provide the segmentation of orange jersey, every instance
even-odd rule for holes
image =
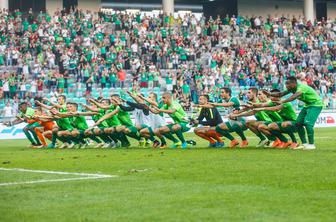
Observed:
[[[52,130],[55,125],[56,124],[52,121],[48,121],[46,122],[42,122],[40,123],[43,128],[44,126],[44,131],[47,131]]]

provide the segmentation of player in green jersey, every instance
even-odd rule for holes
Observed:
[[[284,121],[279,121],[271,123],[267,126],[271,133],[278,138],[277,143],[272,145],[274,146],[272,147],[286,148],[289,146],[294,149],[298,146],[296,138],[294,134],[296,130],[296,125],[297,115],[291,103],[286,103],[278,105],[279,97],[270,97],[271,101],[261,104],[254,104],[254,111],[274,111],[278,113]],[[285,133],[289,135],[292,141],[290,143],[287,138],[281,134]],[[281,91],[274,89],[270,93],[276,93]]]
[[[247,146],[248,142],[244,133],[245,130],[247,130],[245,122],[246,121],[242,118],[230,119],[229,117],[228,121],[220,124],[216,127],[216,132],[229,139],[231,142],[229,146],[230,147],[232,148],[240,144],[239,143],[230,133],[235,132],[239,135],[242,141],[241,145],[239,146],[242,148]],[[240,110],[240,103],[238,98],[234,97],[232,97],[232,93],[230,88],[221,88],[220,91],[220,95],[221,99],[226,102],[218,103],[212,103],[210,104],[216,107],[224,107],[227,109],[227,113],[229,114],[234,113]]]
[[[298,117],[296,123],[299,136],[303,145],[299,147],[306,150],[311,150],[316,148],[314,141],[314,126],[317,119],[322,110],[323,103],[320,97],[314,89],[307,85],[300,83],[298,83],[296,77],[288,77],[286,82],[286,86],[287,90],[282,92],[274,93],[264,92],[268,95],[276,97],[282,97],[289,94],[293,94],[289,98],[279,101],[278,104],[281,104],[293,101],[293,100],[297,99],[301,101],[305,104]],[[306,131],[308,136],[308,142],[307,144]]]
[[[172,96],[170,93],[166,92],[162,94],[162,100],[164,104],[162,108],[155,107],[153,111],[158,114],[161,113],[165,113],[167,114],[173,119],[174,123],[164,126],[159,129],[159,133],[164,136],[168,139],[174,142],[174,144],[172,148],[182,147],[183,149],[187,148],[187,144],[182,133],[187,132],[191,129],[188,126],[188,118],[183,108],[177,101],[173,100]],[[175,133],[178,138],[179,138],[180,142],[171,134]]]

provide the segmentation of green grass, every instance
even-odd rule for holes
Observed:
[[[73,172],[96,173],[119,175],[118,178],[92,180],[57,182],[24,185],[0,186],[0,221],[160,221],[335,221],[336,185],[336,145],[335,128],[318,129],[316,133],[318,150],[312,151],[302,151],[248,148],[244,149],[207,149],[204,141],[198,139],[198,146],[188,150],[158,150],[134,148],[127,149],[43,150],[32,150],[24,147],[29,144],[24,140],[0,141],[0,167]],[[0,183],[25,181],[39,179],[68,178],[68,176],[51,175],[6,171],[0,171]],[[256,144],[257,140],[253,137],[249,143]],[[195,137],[191,135],[187,138]]]

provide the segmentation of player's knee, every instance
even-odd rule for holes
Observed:
[[[277,124],[273,123],[269,125],[268,124],[268,129],[273,130],[277,130]]]
[[[177,131],[181,129],[181,126],[176,124],[176,126],[175,124],[172,128],[173,131]]]

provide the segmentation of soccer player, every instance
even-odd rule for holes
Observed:
[[[277,97],[271,97],[271,101],[267,103],[261,104],[256,104],[252,105],[256,108],[253,108],[256,112],[261,111],[274,111],[278,113],[284,121],[279,121],[271,123],[267,126],[271,133],[278,138],[273,146],[273,147],[286,148],[289,146],[294,149],[298,147],[297,141],[294,133],[296,130],[296,125],[297,115],[291,103],[285,103],[278,105],[276,104],[280,99]],[[292,142],[288,142],[288,139],[281,134],[286,132],[291,138]],[[276,93],[281,92],[277,89],[273,89],[270,93]]]
[[[220,134],[216,132],[215,127],[223,122],[219,112],[216,107],[210,108],[202,107],[199,114],[198,118],[194,121],[192,118],[191,123],[195,125],[201,124],[202,126],[201,127],[197,127],[194,129],[194,133],[200,137],[210,142],[209,147],[223,147],[224,143],[222,139]],[[201,95],[199,98],[199,105],[202,106],[207,105],[209,102],[209,96],[207,95]],[[202,119],[206,119],[205,121]]]
[[[294,77],[288,77],[286,82],[286,86],[287,90],[282,92],[268,93],[270,92],[265,91],[265,94],[270,96],[277,97],[282,97],[291,93],[293,94],[288,98],[277,102],[279,104],[290,102],[296,99],[303,101],[305,105],[299,114],[296,122],[297,126],[297,130],[301,141],[303,145],[296,148],[299,149],[311,150],[316,149],[314,138],[314,126],[317,119],[322,110],[323,104],[322,100],[314,89],[307,85],[302,84],[297,82],[297,79]],[[306,131],[308,136],[308,142],[307,144]]]
[[[168,139],[174,142],[174,145],[170,148],[174,148],[181,147],[184,149],[187,148],[187,144],[182,133],[187,132],[191,129],[188,126],[188,120],[187,115],[184,110],[183,108],[177,101],[173,100],[172,96],[170,93],[166,92],[162,94],[162,100],[164,104],[162,108],[154,107],[155,111],[157,114],[161,113],[165,113],[167,114],[173,119],[174,123],[164,126],[159,129],[159,133],[164,136]],[[179,138],[180,142],[171,134],[175,133],[178,138]]]
[[[229,119],[227,122],[219,124],[216,128],[216,132],[217,132],[221,135],[229,139],[231,142],[229,147],[233,148],[234,147],[238,145],[239,145],[238,139],[237,141],[230,133],[235,132],[241,137],[242,142],[240,146],[242,148],[247,146],[248,142],[244,133],[245,130],[247,129],[245,125],[245,121],[243,118],[235,119]],[[212,103],[210,104],[216,107],[223,107],[227,108],[228,112],[228,113],[232,113],[236,112],[240,110],[240,103],[238,98],[232,97],[231,93],[232,93],[230,88],[221,88],[220,91],[220,95],[222,100],[226,101],[228,102],[220,103]]]
[[[29,107],[27,102],[23,102],[19,104],[19,109],[20,113],[19,114],[15,120],[7,123],[4,125],[11,126],[24,122],[28,123],[27,124],[23,129],[23,131],[27,138],[31,143],[31,147],[34,148],[40,148],[43,146],[40,141],[34,129],[35,127],[39,127],[41,125],[36,121],[31,118],[34,116],[35,112],[31,107]]]

